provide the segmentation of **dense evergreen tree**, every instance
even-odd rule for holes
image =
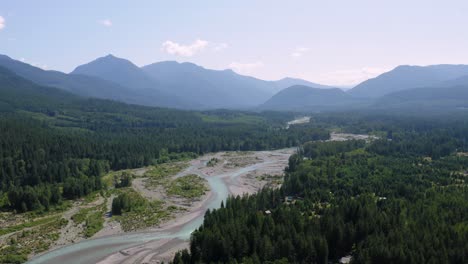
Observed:
[[[417,121],[412,124],[413,129],[408,129],[406,122],[400,123],[389,120],[387,126],[392,125],[392,138],[388,138],[386,133],[381,133],[385,137],[367,144],[362,141],[332,142],[313,142],[304,144],[297,154],[291,156],[283,185],[280,189],[274,190],[265,189],[254,195],[229,198],[222,208],[207,212],[202,226],[192,234],[190,246],[190,259],[187,252],[179,253],[173,261],[180,263],[265,263],[284,260],[290,263],[321,263],[336,262],[343,256],[352,255],[352,263],[466,263],[468,258],[468,189],[465,182],[468,169],[468,157],[456,153],[467,148],[464,142],[468,134],[463,133],[468,127],[463,121],[449,125],[432,126],[439,121],[434,121],[430,129],[418,128]],[[376,128],[376,122],[370,120],[367,126]]]
[[[292,114],[267,113],[261,114],[226,110],[195,112],[137,106],[105,100],[82,98],[54,88],[42,87],[23,79],[0,67],[0,197],[8,196],[8,201],[0,206],[6,209],[14,209],[20,212],[39,209],[47,209],[51,206],[60,202],[61,198],[74,199],[102,188],[101,176],[108,171],[133,168],[185,158],[192,158],[200,154],[225,150],[258,150],[297,146],[301,142],[320,139],[327,139],[330,134],[324,129],[307,126],[296,126],[284,130],[286,120],[293,118]],[[130,184],[127,178],[118,183],[126,186]],[[57,190],[64,190],[58,196]]]

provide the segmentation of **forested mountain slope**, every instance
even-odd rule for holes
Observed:
[[[441,83],[468,75],[468,65],[441,65],[419,66],[414,66],[402,65],[388,72],[382,74],[374,78],[365,81],[348,91],[351,95],[358,97],[371,98],[376,98],[395,92],[408,89],[433,86],[437,86]]]
[[[169,61],[155,63],[142,67],[142,70],[154,79],[162,84],[164,90],[186,100],[192,100],[198,104],[203,105],[207,108],[243,108],[255,106],[263,102],[274,94],[275,84],[251,77],[237,74],[231,70],[210,70],[191,63],[180,63]]]
[[[70,199],[82,196],[101,188],[101,176],[105,171],[139,167],[191,155],[222,150],[255,150],[295,146],[300,142],[315,139],[324,139],[329,137],[328,131],[305,126],[288,129],[283,129],[285,121],[292,116],[286,115],[265,115],[228,111],[206,112],[195,112],[138,106],[104,100],[82,98],[55,88],[42,87],[20,77],[8,70],[0,68],[0,166],[0,197],[8,197],[1,202],[0,207],[7,210],[15,209],[19,212],[34,210],[46,210],[59,203],[65,197]]]
[[[435,111],[454,110],[464,108],[468,108],[468,83],[460,86],[440,87],[430,87],[409,89],[389,94],[380,98],[376,101],[374,106],[378,108],[391,109],[398,111],[404,111],[410,109],[422,111]]]
[[[353,104],[358,104],[359,100],[355,99],[340,89],[336,88],[332,89],[322,89],[299,85],[295,85],[287,88],[279,92],[259,107],[261,109],[288,111],[312,111],[337,110],[349,107]]]
[[[314,88],[327,89],[331,89],[336,88],[331,86],[315,83],[301,79],[287,77],[276,81],[272,81],[275,85],[277,88],[275,92],[278,92],[289,87],[297,85],[306,86]]]
[[[77,74],[67,74],[57,71],[47,71],[20,61],[14,60],[4,55],[0,55],[0,66],[8,69],[18,75],[39,85],[59,88],[81,96],[115,100],[128,103],[151,106],[169,106],[181,108],[188,107],[196,107],[193,105],[184,103],[176,98],[167,98],[157,90],[152,89],[142,90],[136,90],[123,86],[111,81],[106,80],[93,76]]]
[[[157,90],[161,88],[159,84],[148,76],[138,67],[131,62],[122,58],[118,58],[110,54],[106,56],[98,58],[88,63],[78,66],[70,74],[77,74],[93,76],[116,83],[134,90],[145,89],[152,89]]]

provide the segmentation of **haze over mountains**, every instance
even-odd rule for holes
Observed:
[[[357,97],[374,98],[402,90],[421,87],[443,85],[444,80],[445,81],[456,79],[468,75],[468,65],[434,65],[422,67],[423,66],[399,66],[392,70],[376,77],[363,82],[349,91],[350,94]]]
[[[247,76],[240,75],[230,70],[212,70],[190,63],[180,63],[172,61],[158,62],[140,68],[128,60],[109,55],[97,59],[86,64],[79,66],[69,74],[56,71],[46,71],[41,69],[5,56],[0,56],[0,66],[4,66],[22,77],[42,85],[60,88],[79,95],[93,97],[116,100],[134,104],[190,109],[237,108],[250,108],[258,106],[267,100],[277,92],[294,84],[307,84],[315,87],[328,88],[325,86],[298,79],[287,78],[277,81],[267,81]]]
[[[390,71],[368,80],[345,92],[332,88],[333,93],[329,90],[325,90],[294,86],[283,90],[274,96],[260,107],[259,109],[301,111],[328,111],[348,109],[366,109],[419,110],[423,109],[444,110],[465,109],[468,105],[468,65],[435,65],[426,67],[416,66],[399,66]]]
[[[337,88],[323,89],[300,85],[295,85],[282,90],[260,106],[260,109],[276,110],[297,111],[331,110],[344,108],[349,106],[354,103],[357,103],[358,100],[342,90]]]
[[[230,70],[216,71],[218,70],[209,70],[191,63],[163,62],[159,62],[142,67],[142,70],[154,79],[162,83],[165,90],[187,100],[191,99],[200,104],[213,108],[243,108],[255,106],[266,100],[274,94],[276,88],[274,84],[267,81],[260,80],[252,77],[240,75]]]
[[[434,106],[438,109],[465,109],[468,105],[468,65],[399,66],[388,72],[363,82],[350,90],[344,91],[340,89],[299,79],[286,78],[276,81],[268,81],[238,74],[230,70],[215,70],[207,69],[192,63],[180,63],[172,61],[157,62],[140,68],[128,60],[109,55],[79,66],[69,74],[56,71],[46,71],[0,54],[0,65],[20,76],[41,86],[55,87],[81,96],[115,100],[131,104],[186,109],[216,109],[220,108],[237,109],[295,111],[329,111],[351,109],[393,109],[426,108]]]
[[[127,103],[154,106],[183,108],[187,105],[178,100],[168,96],[162,95],[159,91],[155,90],[137,91],[134,89],[123,86],[116,83],[92,76],[88,75],[74,74],[67,74],[57,71],[47,71],[10,58],[8,56],[0,55],[0,65],[10,70],[19,76],[29,80],[42,86],[47,86],[59,88],[81,96],[115,100]]]

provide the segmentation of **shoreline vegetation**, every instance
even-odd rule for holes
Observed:
[[[201,164],[200,169],[208,175],[227,172],[263,161],[259,158],[255,158],[257,152],[223,152],[202,156],[194,160],[178,161],[160,164],[143,168],[110,172],[101,178],[105,187],[103,191],[96,192],[72,202],[64,201],[68,206],[50,216],[53,212],[45,213],[40,219],[3,229],[3,250],[4,256],[11,255],[6,260],[13,262],[23,262],[27,259],[39,254],[90,238],[100,237],[132,231],[141,231],[164,227],[167,223],[198,210],[207,201],[211,194],[205,179],[199,176],[192,164]],[[40,243],[42,247],[26,251],[19,249],[16,242],[11,243],[16,235],[27,229],[42,226],[47,223],[54,223],[43,227],[48,228],[47,232],[55,235],[45,242],[39,242],[40,237],[33,237],[27,243]],[[256,176],[245,175],[245,186],[248,188],[242,191],[243,187],[237,190],[240,195],[246,191],[252,193],[261,187],[279,179],[275,176],[267,177],[271,172],[281,174],[286,162],[281,166]],[[113,212],[113,204],[121,196],[130,203],[130,208],[125,208],[119,215]],[[130,177],[130,186],[117,187],[125,177]],[[219,160],[213,165],[208,165],[209,160]],[[55,220],[60,220],[61,225],[55,224]],[[45,230],[41,227],[41,232]]]
[[[169,2],[147,1],[136,8],[131,3],[97,3],[46,1],[5,1],[0,10],[0,80],[0,264],[162,264],[261,264],[311,263],[318,264],[418,263],[468,264],[468,64],[449,64],[467,58],[468,35],[461,30],[468,17],[460,14],[468,5],[459,0],[455,3],[419,4],[397,3],[350,3],[334,7],[323,1],[302,1],[293,5],[278,1],[255,4],[193,1],[187,11]],[[90,58],[103,50],[111,53]],[[165,61],[150,61],[154,56]]]
[[[466,244],[468,236],[468,191],[466,177],[468,170],[467,144],[468,128],[466,122],[453,122],[433,119],[429,125],[424,119],[410,119],[398,122],[394,120],[369,120],[365,123],[357,122],[341,134],[332,134],[332,140],[305,143],[290,158],[284,181],[279,189],[263,189],[255,194],[229,198],[222,207],[207,212],[202,225],[192,234],[189,246],[175,255],[172,263],[335,263],[339,262],[354,263],[465,263],[468,258]],[[374,130],[371,136],[350,138],[350,133],[364,130]]]
[[[405,163],[398,159],[405,157],[419,166],[421,170],[430,171],[436,167],[448,172],[449,178],[443,179],[437,175],[439,190],[465,187],[466,167],[459,167],[458,160],[451,160],[452,156],[463,159],[468,151],[463,135],[467,132],[463,122],[457,122],[456,117],[433,120],[429,128],[425,118],[401,118],[379,119],[371,117],[352,118],[341,116],[316,115],[311,123],[293,125],[288,130],[308,130],[302,127],[314,126],[310,130],[315,141],[301,144],[298,154],[277,164],[271,164],[259,170],[244,173],[241,177],[228,178],[229,173],[255,164],[277,159],[273,151],[252,151],[222,152],[201,155],[194,159],[193,154],[173,155],[162,153],[168,158],[150,166],[105,172],[98,168],[105,163],[82,161],[75,163],[77,172],[96,170],[99,174],[100,190],[80,189],[74,180],[57,185],[59,192],[67,193],[58,204],[45,209],[22,213],[2,212],[0,224],[8,232],[0,236],[2,261],[20,263],[35,256],[85,239],[118,235],[128,231],[149,232],[168,230],[172,231],[189,222],[204,211],[204,205],[211,199],[212,190],[207,189],[206,178],[215,175],[225,175],[223,181],[232,195],[254,194],[265,186],[284,194],[285,186],[302,186],[301,179],[291,183],[290,175],[312,160],[324,175],[331,175],[329,179],[316,179],[320,184],[337,177],[344,177],[363,168],[345,163],[338,163],[336,169],[327,166],[347,157],[361,164],[374,164],[379,169],[378,173],[388,172],[378,162],[389,166],[395,162]],[[318,189],[316,195],[321,198],[312,202],[313,207],[304,213],[314,219],[330,209],[331,201],[347,196],[342,192],[332,191],[332,196],[326,198]],[[335,259],[351,254],[352,258],[367,259],[348,249],[347,243],[340,252],[330,252],[336,246],[328,243],[330,238],[326,235],[314,245],[316,253],[327,248],[327,259]],[[170,244],[181,250],[189,245],[183,241],[169,239],[160,245],[163,249]],[[288,204],[303,206],[304,193],[290,192],[292,199]],[[156,254],[151,258],[169,261],[176,252],[172,250],[165,250],[160,254]],[[115,199],[123,201],[120,214],[112,214],[112,206]],[[390,195],[373,190],[374,195],[382,201],[390,199]],[[356,179],[351,179],[349,183],[356,188],[345,191],[360,193],[368,189],[352,185]],[[275,216],[277,208],[272,206],[259,210]],[[458,234],[464,234],[465,226],[457,222],[456,227]],[[154,244],[147,244],[147,252],[155,252],[158,248]],[[54,197],[54,188],[40,187],[46,193],[50,191],[50,197]],[[309,167],[303,173],[318,173],[315,168]],[[13,197],[3,192],[2,203]],[[118,259],[128,258],[117,253],[111,256]],[[282,179],[283,169],[287,164],[286,178]],[[91,177],[80,183],[92,184]],[[131,256],[134,249],[129,248],[127,253]],[[150,217],[143,215],[148,211],[152,212]],[[327,128],[334,132],[322,133]],[[371,255],[376,253],[367,247]],[[41,237],[41,232],[48,234]]]
[[[317,138],[325,139],[330,136],[325,129],[304,126],[286,131],[281,127],[292,115],[279,113],[255,113],[224,110],[196,112],[129,105],[112,101],[83,98],[34,84],[17,76],[2,72],[0,78],[6,77],[12,90],[1,89],[1,93],[8,93],[0,99],[7,108],[0,107],[0,130],[2,135],[0,142],[0,225],[4,231],[11,227],[19,233],[30,228],[37,228],[43,225],[25,224],[47,216],[63,215],[67,223],[49,228],[50,233],[59,232],[59,237],[49,240],[37,250],[23,251],[24,244],[36,243],[28,240],[21,245],[5,239],[15,233],[2,234],[0,261],[21,262],[42,251],[52,249],[80,241],[86,238],[123,232],[120,222],[111,217],[96,217],[105,209],[110,213],[113,199],[119,195],[108,190],[110,184],[118,190],[129,183],[130,178],[121,177],[118,181],[123,186],[115,186],[114,178],[105,175],[119,171],[134,171],[132,188],[142,192],[143,199],[149,199],[152,194],[145,185],[153,181],[144,182],[137,168],[188,161],[206,153],[222,151],[239,151],[276,149],[294,146],[301,142]],[[170,194],[177,200],[161,207],[152,201],[149,206],[162,218],[179,211],[186,211],[194,197],[197,203],[206,198],[203,193],[209,193],[196,178],[186,178],[186,182],[179,180],[170,186]],[[77,223],[70,218],[80,210],[89,206],[101,206],[101,210],[90,211],[83,222]],[[139,229],[130,226],[125,223],[126,230]],[[137,209],[128,213],[132,215],[141,210]],[[19,93],[13,95],[8,92],[15,90]],[[189,189],[191,183],[195,183],[194,189]],[[150,220],[151,224],[159,222]],[[72,231],[63,233],[64,229]]]

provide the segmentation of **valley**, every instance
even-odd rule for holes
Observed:
[[[203,217],[207,209],[216,209],[229,196],[251,195],[265,187],[276,189],[282,185],[284,170],[288,164],[289,156],[296,152],[294,148],[271,151],[222,152],[207,154],[192,160],[159,165],[155,166],[110,173],[102,179],[111,187],[110,180],[120,173],[128,173],[133,176],[131,191],[135,191],[149,201],[161,201],[167,213],[156,222],[145,226],[126,225],[123,229],[122,224],[128,215],[119,216],[120,218],[111,217],[111,204],[107,203],[106,209],[101,212],[104,222],[102,229],[88,239],[80,236],[75,227],[65,226],[61,231],[69,241],[62,243],[62,235],[50,250],[33,257],[28,263],[61,263],[66,260],[76,263],[154,263],[167,262],[172,260],[176,252],[188,247],[187,240],[193,230],[203,222]],[[192,175],[199,177],[205,181],[202,195],[186,196],[191,191],[187,188],[180,194],[168,194],[167,182],[173,182]],[[364,135],[332,133],[330,141],[363,140],[373,139],[372,136]],[[303,117],[287,122],[291,125],[302,124],[309,121],[310,117]],[[64,218],[77,211],[75,206],[64,214]],[[99,247],[94,247],[95,243],[106,246],[106,252]],[[110,189],[111,198],[116,198],[116,190]],[[89,205],[102,204],[101,197]],[[148,208],[144,210],[145,215],[152,214]],[[75,256],[80,256],[78,260]]]
[[[301,113],[332,111],[368,111],[409,113],[457,112],[464,108],[468,99],[465,88],[468,84],[468,65],[444,65],[414,66],[402,65],[380,75],[360,83],[347,90],[289,77],[274,81],[268,81],[236,73],[230,69],[220,70],[208,69],[190,62],[179,63],[175,61],[162,61],[139,67],[129,60],[109,54],[78,66],[69,74],[56,71],[47,71],[21,61],[0,54],[0,67],[8,70],[23,78],[43,86],[56,88],[86,98],[98,98],[145,106],[164,107],[188,110],[199,110],[230,109],[256,111],[291,111]]]
[[[187,1],[180,3],[173,1],[44,1],[3,1],[0,5],[0,264],[201,264],[370,264],[417,263],[468,264],[468,37],[466,33],[468,1],[354,1]]]
[[[62,247],[53,247],[50,252],[33,257],[29,263],[62,263],[66,260],[75,263],[85,263],[101,261],[100,263],[134,263],[145,260],[152,264],[162,260],[167,261],[171,259],[177,250],[182,249],[187,246],[186,240],[194,229],[202,223],[205,210],[216,208],[230,195],[235,195],[251,194],[266,186],[275,188],[281,185],[283,171],[287,164],[289,156],[293,153],[295,149],[284,149],[275,151],[223,152],[205,155],[196,159],[185,162],[184,169],[167,176],[172,179],[179,179],[187,175],[197,175],[206,180],[209,190],[204,195],[187,200],[177,196],[168,197],[153,188],[145,186],[142,182],[148,179],[144,176],[149,168],[132,170],[129,172],[139,175],[134,179],[132,188],[149,199],[162,199],[167,206],[175,206],[181,208],[156,225],[143,229],[122,233],[119,223],[106,217],[106,223],[103,229],[87,240],[75,239],[73,245],[59,245]],[[218,162],[213,166],[206,165],[215,158]],[[71,209],[63,214],[66,216],[77,209]],[[66,233],[73,232],[67,229]],[[106,250],[101,249],[105,245]]]

